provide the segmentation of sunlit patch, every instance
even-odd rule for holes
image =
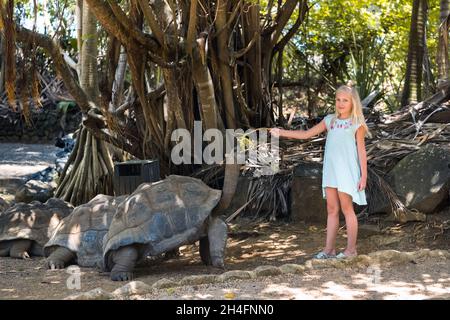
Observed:
[[[231,240],[227,243],[227,247],[231,248],[234,247],[239,246],[241,244],[247,242],[244,240],[237,241]],[[253,246],[249,245],[244,245],[246,246],[241,246],[241,248],[250,248]]]
[[[422,281],[425,283],[433,283],[434,281],[431,276],[432,275],[426,274],[422,274]]]
[[[373,284],[379,283],[379,282],[383,281],[383,277],[382,279],[381,274],[377,274],[373,272],[368,272],[366,273],[359,273],[355,275],[352,276],[352,284],[354,284],[364,286],[370,286]]]
[[[11,228],[13,232],[14,233],[18,236],[15,237],[20,238],[22,238],[26,239],[30,238],[30,237],[32,230],[27,228],[28,229],[23,229],[22,227],[19,227],[15,228]]]
[[[182,207],[186,207],[186,206],[183,200],[177,195],[175,195],[175,201],[177,206]]]
[[[108,215],[106,214],[105,213],[102,217],[102,224],[106,226],[108,225]]]
[[[196,297],[200,299],[204,299],[213,298],[213,295],[209,294],[195,294],[195,298]]]
[[[436,171],[431,179],[431,183],[434,184],[438,183],[440,174],[441,173],[437,171],[437,173]]]
[[[36,220],[36,212],[32,211],[32,213],[28,216],[26,220],[27,224],[29,227],[33,227],[34,224]]]
[[[80,224],[74,224],[71,229],[68,238],[68,247],[71,248],[78,248],[80,244],[81,240],[80,233],[81,228]]]
[[[101,211],[103,206],[105,205],[102,203],[98,204],[97,204],[92,207],[92,211],[95,212]]]
[[[338,284],[333,281],[329,281],[322,285],[323,290],[321,290],[323,293],[331,295],[335,297],[339,297],[341,299],[354,299],[367,294],[364,290],[353,289],[345,285]],[[326,295],[324,295],[325,297],[326,299]]]
[[[405,200],[406,198],[406,203],[410,203],[412,200],[414,196],[414,192],[408,192],[406,195]]]
[[[48,229],[48,237],[52,237],[51,236],[56,228],[57,228],[61,221],[58,215],[58,214],[54,213],[50,219]],[[60,227],[62,228],[64,224],[63,222]]]

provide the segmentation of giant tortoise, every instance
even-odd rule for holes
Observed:
[[[69,262],[76,262],[79,266],[88,267],[97,267],[102,269],[103,254],[102,250],[103,246],[103,238],[107,232],[117,207],[127,196],[122,196],[116,197],[100,194],[87,203],[76,207],[71,214],[63,219],[59,224],[48,242],[44,245],[44,254],[47,258],[47,267],[51,269],[57,269],[64,268]]]
[[[28,204],[24,203],[19,203],[0,214],[0,256],[8,256],[26,259],[32,255],[39,256],[43,256],[43,247],[61,220],[72,212],[73,206],[62,200],[56,198],[52,198],[43,203],[35,201]]]
[[[218,267],[223,267],[227,233],[227,224],[221,219],[210,214],[221,198],[221,191],[210,188],[200,180],[190,177],[172,175],[161,181],[153,183],[143,183],[124,201],[119,205],[103,244],[104,264],[106,271],[111,271],[111,279],[115,281],[132,280],[134,265],[147,257],[152,257],[175,249],[182,245],[192,243],[200,239],[200,255],[203,262]]]

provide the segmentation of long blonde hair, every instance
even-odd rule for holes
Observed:
[[[363,114],[361,101],[357,90],[352,81],[348,81],[346,85],[341,85],[336,91],[336,95],[340,92],[344,92],[350,94],[352,98],[352,106],[351,117],[352,123],[360,123],[365,129],[365,135],[369,137],[373,137],[372,136],[367,125]],[[335,108],[335,117],[338,118],[339,114],[337,108]]]

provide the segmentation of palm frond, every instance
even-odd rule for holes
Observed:
[[[368,194],[371,200],[368,204],[368,211],[370,212],[374,204],[386,201],[391,209],[391,212],[395,220],[401,223],[404,223],[408,221],[425,221],[425,215],[417,210],[415,209],[408,209],[403,203],[385,179],[384,179],[372,169],[369,166],[368,171]]]

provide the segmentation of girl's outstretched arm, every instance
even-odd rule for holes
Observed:
[[[274,128],[270,129],[270,133],[275,136],[296,139],[308,139],[317,135],[325,131],[326,129],[325,121],[323,119],[321,122],[311,128],[307,130],[286,130],[278,128]]]
[[[365,137],[365,129],[362,125],[357,129],[356,134],[356,138],[358,155],[360,164],[361,174],[361,178],[358,186],[358,190],[360,191],[364,189],[365,189],[367,181],[367,159],[365,143],[364,139]]]

